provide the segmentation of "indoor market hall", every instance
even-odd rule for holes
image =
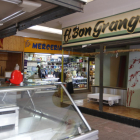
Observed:
[[[139,140],[140,138],[140,53],[140,0],[77,0],[0,0],[0,93],[0,140]]]

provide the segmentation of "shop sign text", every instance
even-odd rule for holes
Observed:
[[[62,50],[62,46],[60,45],[44,44],[40,43],[33,43],[32,48],[35,49],[49,50]]]
[[[71,39],[75,39],[80,37],[80,38],[84,36],[88,36],[87,35],[94,37],[92,38],[98,38],[102,32],[103,35],[108,28],[109,32],[114,32],[122,30],[122,29],[127,30],[128,33],[133,33],[135,30],[138,24],[139,22],[140,24],[140,16],[134,16],[129,19],[131,20],[129,20],[126,18],[122,20],[118,20],[110,22],[106,22],[103,20],[98,21],[95,25],[94,24],[92,29],[92,27],[88,27],[82,28],[77,27],[66,29],[64,33],[64,38],[63,38],[65,43],[66,43]]]

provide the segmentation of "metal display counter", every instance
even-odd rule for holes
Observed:
[[[58,140],[72,139],[73,140],[98,140],[98,130],[92,130],[91,128],[78,108],[63,84],[61,83],[55,83],[51,85],[43,84],[45,85],[35,84],[25,84],[22,86],[2,86],[0,89],[0,103],[3,107],[1,105],[2,112],[5,112],[5,114],[1,113],[0,109],[0,124],[2,124],[3,119],[4,119],[2,115],[7,115],[6,118],[7,124],[3,124],[1,128],[0,137],[1,140],[13,140],[18,139],[18,140],[22,139],[39,140],[39,139],[44,140]],[[61,94],[65,94],[63,100],[71,101],[72,105],[68,105],[62,102]],[[7,113],[12,113],[10,115]]]
[[[78,77],[76,78],[72,78],[72,80],[74,88],[87,88],[87,78],[82,77]]]

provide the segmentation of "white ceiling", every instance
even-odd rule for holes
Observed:
[[[17,32],[16,36],[17,35],[18,36],[29,37],[43,39],[53,40],[60,41],[63,39],[61,37],[63,36],[56,34],[48,33],[36,31],[26,29],[26,30],[21,31]]]

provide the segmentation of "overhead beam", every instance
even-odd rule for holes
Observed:
[[[40,24],[46,22],[59,18],[60,18],[67,15],[71,14],[75,12],[74,10],[63,7],[57,7],[55,8],[50,10],[36,16],[26,20],[19,23],[18,24],[18,30],[20,31],[28,28],[32,26]]]
[[[10,36],[15,35],[18,29],[20,31],[28,28],[34,25],[36,25],[46,22],[59,18],[60,18],[67,15],[74,13],[75,13],[75,10],[70,9],[63,7],[59,7],[61,6],[57,7],[48,11],[44,12],[33,17],[26,20],[20,22],[14,25],[7,27],[4,29],[0,30],[0,39],[3,38]]]
[[[76,11],[81,12],[83,11],[83,7],[84,3],[79,0],[41,0],[43,1],[51,3],[57,5],[69,8],[70,9],[72,9]]]
[[[11,36],[16,34],[17,30],[16,25],[13,25],[0,31],[0,39]]]

